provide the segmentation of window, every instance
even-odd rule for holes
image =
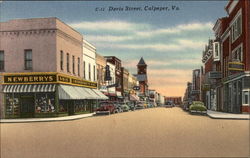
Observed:
[[[62,71],[63,69],[63,60],[64,56],[63,55],[63,51],[60,51],[60,66]]]
[[[69,65],[69,53],[67,53],[67,72],[70,72]]]
[[[3,71],[4,69],[4,51],[0,51],[0,71]]]
[[[25,50],[24,54],[25,66],[25,70],[32,70],[32,50]]]
[[[78,56],[78,76],[80,76],[80,58]]]
[[[91,65],[89,63],[89,80],[91,80]]]
[[[233,49],[232,56],[233,60],[239,61],[243,61],[243,54],[242,45],[241,45],[238,47],[234,50]]]
[[[96,80],[95,73],[95,64],[93,67],[93,74],[94,82]]]
[[[84,60],[83,65],[83,78],[86,79],[86,71],[85,69],[86,65],[85,67],[86,64]]]
[[[233,42],[241,35],[242,31],[242,16],[240,16],[242,15],[238,16],[232,25],[232,31],[231,29],[232,33],[232,40]]]
[[[72,66],[73,74],[75,74],[75,56],[72,56]]]
[[[243,91],[243,104],[249,104],[249,91]]]

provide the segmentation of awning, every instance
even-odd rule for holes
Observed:
[[[6,93],[22,93],[39,92],[55,92],[55,84],[38,84],[40,85],[34,84],[35,85],[31,84],[25,84],[27,85],[22,84],[24,85],[4,85],[4,86],[3,92]]]
[[[59,99],[66,100],[74,100],[91,99],[96,99],[101,100],[108,99],[108,97],[107,97],[100,92],[100,90],[98,93],[98,90],[87,88],[75,86],[65,85],[59,85],[58,92],[59,90]],[[98,94],[101,93],[100,95]]]
[[[59,85],[58,88],[59,95],[59,99],[66,100],[72,100],[89,99],[93,99],[93,97],[88,92],[85,88],[81,87],[74,86],[68,85]]]
[[[106,96],[100,91],[96,89],[92,89],[98,96],[99,94],[100,99],[105,100],[110,99]]]
[[[135,95],[130,95],[130,100],[133,101],[140,101],[139,97]]]

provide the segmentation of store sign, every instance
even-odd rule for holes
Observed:
[[[96,88],[97,87],[97,83],[80,79],[72,76],[56,73],[34,73],[30,72],[32,73],[15,73],[9,74],[11,73],[5,74],[3,76],[4,80],[3,84],[38,84],[57,83],[62,83],[67,84],[80,86],[92,88]]]
[[[231,71],[244,71],[244,64],[240,62],[229,62],[228,65],[228,70]]]
[[[218,79],[222,78],[222,73],[218,71],[211,71],[213,72],[209,72],[209,74],[208,78],[211,79]]]
[[[4,83],[8,84],[9,83],[17,83],[15,84],[22,83],[45,83],[56,82],[56,74],[51,74],[53,75],[18,75],[4,76]]]

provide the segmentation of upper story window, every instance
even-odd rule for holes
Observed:
[[[62,71],[63,69],[63,62],[64,56],[63,51],[60,51],[60,67]]]
[[[89,80],[91,80],[91,66],[89,62]]]
[[[78,76],[80,76],[80,58],[78,56],[78,67],[77,65],[78,69]]]
[[[0,51],[0,71],[4,71],[4,51]]]
[[[83,78],[86,79],[86,69],[85,71],[86,65],[85,60],[83,63]]]
[[[240,14],[233,23],[231,27],[232,37],[232,42],[234,42],[242,33],[242,18],[241,14]]]
[[[75,74],[75,56],[72,56],[72,66],[73,74]]]
[[[233,50],[232,53],[232,59],[236,61],[241,61],[242,63],[243,59],[243,52],[242,45],[240,45],[240,46]]]
[[[69,53],[67,53],[67,72],[70,72],[69,65]]]
[[[24,52],[24,56],[25,70],[32,70],[32,50],[25,50]]]
[[[93,78],[95,82],[96,78],[95,76],[96,76],[95,72],[96,74],[95,69],[95,64],[93,67]]]

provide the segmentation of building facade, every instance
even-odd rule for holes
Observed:
[[[128,82],[129,76],[129,72],[126,68],[122,67],[121,70],[122,78],[121,85],[122,83],[121,89],[122,95],[124,99],[124,101],[128,101],[129,99],[129,89],[128,85],[129,86]]]
[[[106,86],[106,83],[104,79],[105,79],[105,75],[106,59],[104,57],[97,53],[96,54],[96,58],[97,74],[97,83],[98,89],[102,89],[103,86]]]
[[[121,60],[118,58],[114,56],[105,56],[105,58],[107,61],[108,62],[114,65],[115,65],[115,84],[117,84],[115,88],[116,90],[117,99],[123,100],[121,99],[123,99],[122,94],[122,79],[121,66],[122,68],[121,64]]]
[[[96,89],[97,85],[96,82],[83,80],[82,66],[83,56],[83,40],[82,35],[58,19],[56,18],[36,18],[32,19],[24,19],[12,20],[0,23],[0,52],[4,59],[4,67],[1,67],[1,75],[3,79],[2,90],[4,97],[2,107],[2,118],[37,117],[46,117],[68,115],[72,115],[76,113],[80,113],[91,112],[91,108],[85,100],[105,98]]]
[[[217,97],[218,109],[220,111],[235,113],[241,113],[250,112],[249,103],[250,96],[249,92],[250,86],[250,48],[249,44],[250,38],[250,2],[248,1],[233,0],[229,0],[229,1],[225,9],[229,16],[222,18],[218,19],[214,27],[215,35],[219,45],[221,54],[220,57],[220,68],[222,75],[220,86],[218,86],[219,93],[219,97]]]

